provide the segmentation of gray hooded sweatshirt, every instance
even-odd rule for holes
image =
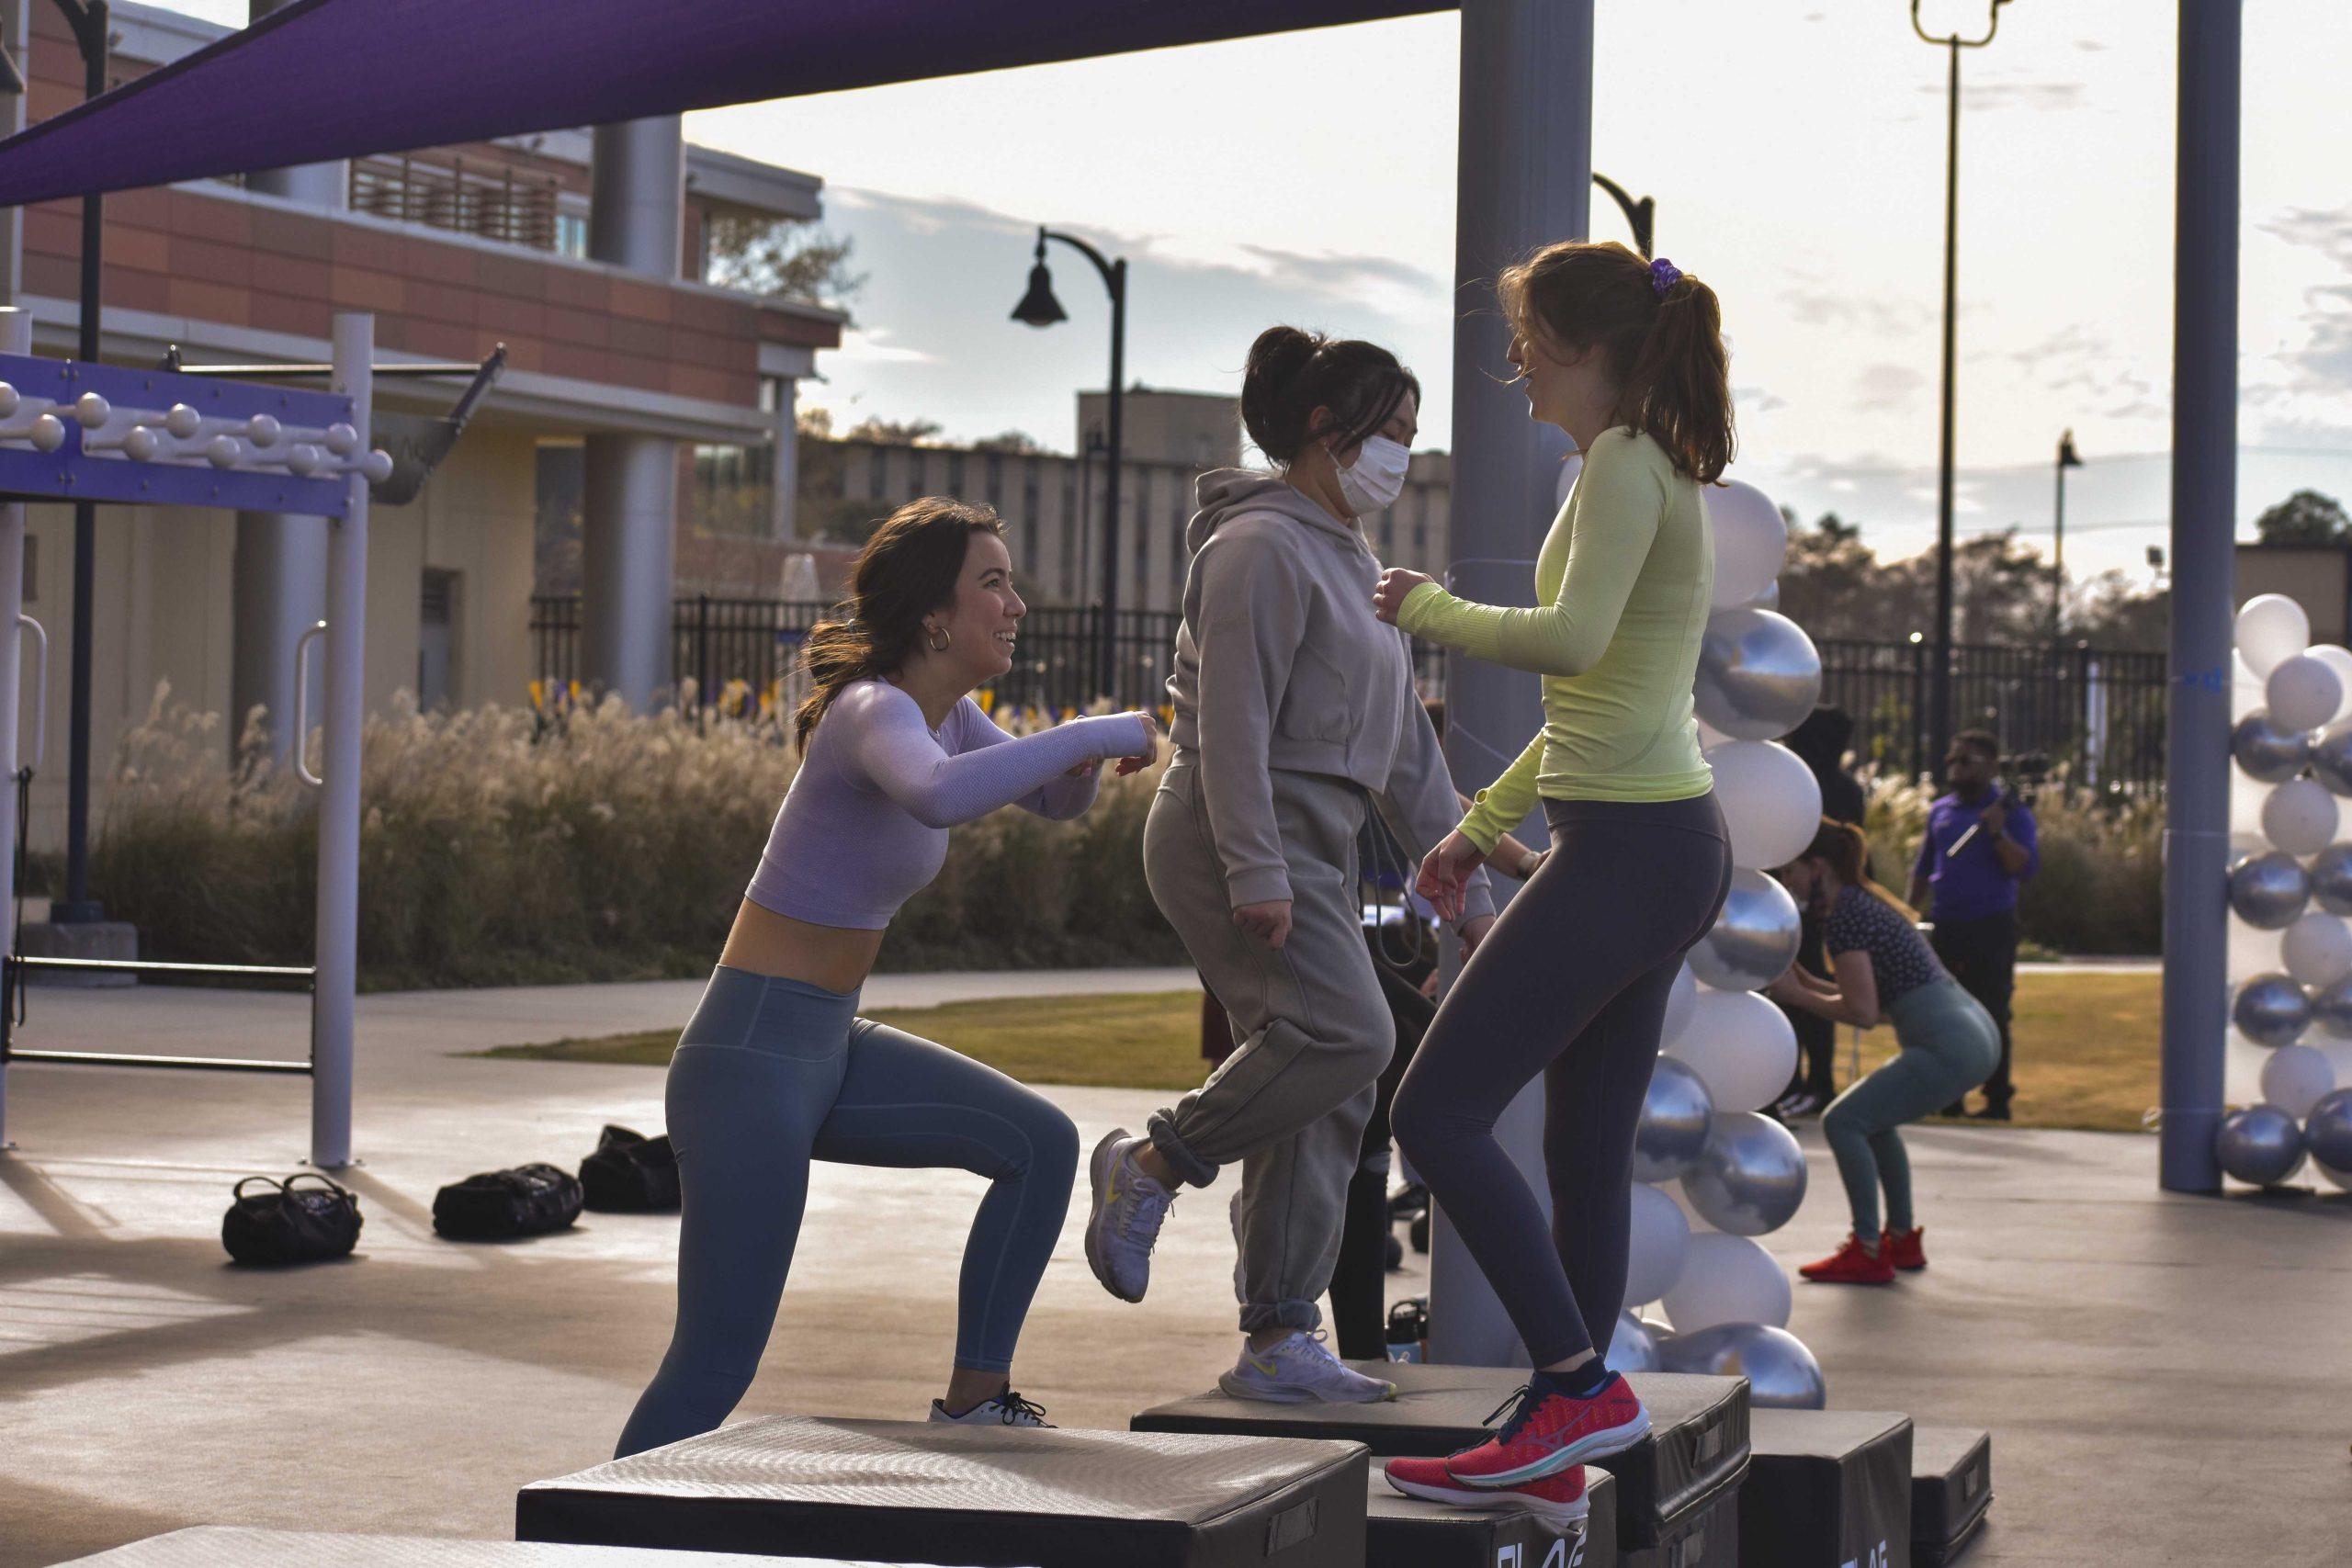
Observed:
[[[1223,468],[1198,477],[1199,510],[1186,530],[1191,559],[1170,688],[1174,712],[1170,733],[1180,761],[1198,767],[1213,837],[1234,906],[1292,898],[1268,769],[1348,779],[1364,791],[1415,866],[1460,821],[1459,803],[1433,728],[1415,693],[1406,634],[1377,620],[1371,602],[1382,568],[1356,528],[1336,519],[1278,476]],[[1494,912],[1486,873],[1479,871],[1465,892],[1464,919]]]

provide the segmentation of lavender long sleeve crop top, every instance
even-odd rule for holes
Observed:
[[[1141,754],[1151,741],[1145,721],[1136,714],[1080,717],[1019,739],[1005,733],[967,696],[936,731],[929,730],[915,698],[884,680],[866,679],[844,686],[810,737],[746,896],[755,904],[789,918],[833,927],[880,930],[907,899],[934,878],[945,858],[949,828],[1013,804],[1052,819],[1075,818],[1095,799],[1096,776],[1066,777],[1079,763]]]

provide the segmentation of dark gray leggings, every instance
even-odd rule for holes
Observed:
[[[1733,865],[1722,816],[1712,795],[1672,803],[1544,802],[1555,852],[1515,897],[1451,988],[1402,1083],[1392,1113],[1395,1136],[1499,1297],[1538,1368],[1605,1346],[1623,1303],[1630,1223],[1630,1165],[1634,1133],[1657,1052],[1669,992],[1683,953],[1711,929],[1729,887]],[[1554,1213],[1548,1247],[1538,1201],[1493,1134],[1498,1116],[1538,1072],[1545,1077],[1544,1156]]]

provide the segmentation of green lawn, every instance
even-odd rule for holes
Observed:
[[[1009,998],[874,1012],[875,1020],[942,1043],[1029,1083],[1179,1089],[1197,1084],[1206,1068],[1198,1053],[1200,1000],[1197,991]],[[2156,1098],[2161,983],[2156,973],[2045,975],[2021,974],[2015,1008],[2018,1125],[2137,1132]],[[664,1066],[675,1043],[674,1030],[498,1048],[485,1054],[501,1057]],[[1865,1069],[1893,1055],[1892,1032],[1879,1030],[1862,1037]],[[1847,1081],[1852,1033],[1839,1031],[1838,1082]]]

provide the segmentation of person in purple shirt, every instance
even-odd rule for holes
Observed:
[[[1973,728],[1955,735],[1944,762],[1951,793],[1934,800],[1910,883],[1907,902],[1929,914],[1934,951],[1961,986],[1982,1003],[1997,1026],[2000,1041],[1999,1065],[1983,1088],[1985,1102],[1974,1118],[2007,1122],[2013,1099],[2011,1009],[2018,934],[2017,909],[2020,885],[2038,870],[2037,826],[2029,804],[1999,785],[2000,750],[1996,736]],[[1955,1102],[1944,1113],[1962,1115],[1965,1103]]]

